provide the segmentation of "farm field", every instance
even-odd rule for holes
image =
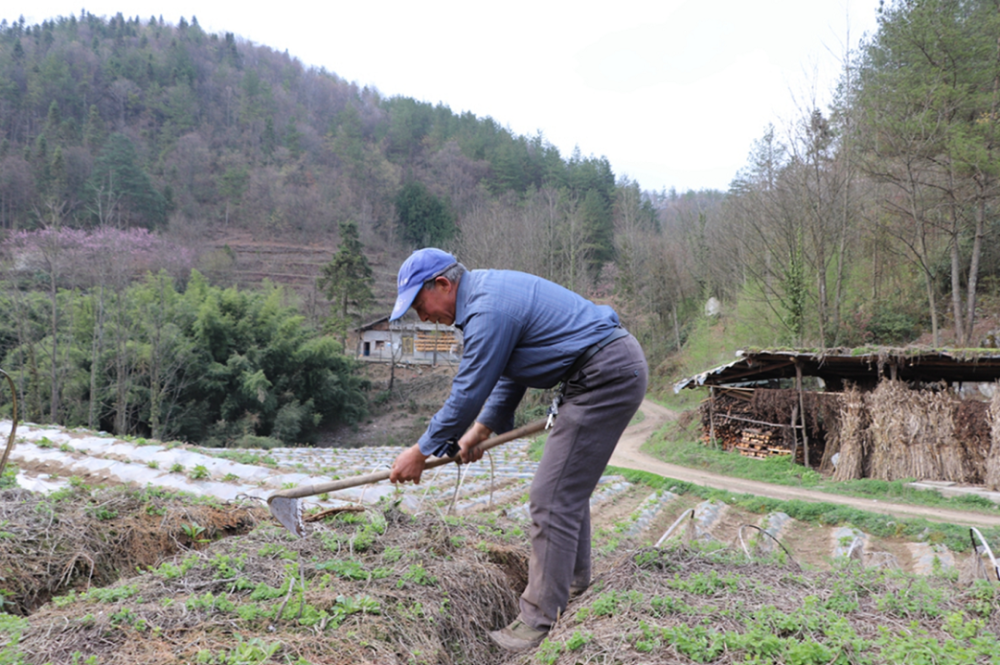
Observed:
[[[684,481],[653,486],[631,476],[625,466],[656,472],[655,461],[626,459],[668,414],[646,405],[643,418],[629,428],[592,502],[596,564],[593,586],[572,603],[549,640],[528,656],[503,653],[493,647],[485,634],[513,618],[528,564],[526,494],[534,466],[524,439],[496,449],[492,463],[432,470],[420,486],[377,485],[307,500],[307,513],[342,510],[307,524],[307,537],[298,539],[272,520],[262,499],[284,487],[377,470],[389,464],[400,448],[243,450],[204,449],[22,425],[12,461],[21,469],[20,484],[35,489],[0,493],[0,573],[5,580],[2,663],[259,663],[746,662],[901,662],[892,655],[917,644],[974,659],[924,662],[970,662],[997,654],[995,584],[985,581],[987,566],[967,548],[960,552],[931,525],[920,539],[870,535],[850,524],[827,525],[793,519],[780,510],[754,511],[737,502],[686,490]]]

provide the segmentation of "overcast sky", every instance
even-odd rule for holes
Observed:
[[[28,23],[80,13],[81,7],[98,16],[161,16],[171,24],[195,16],[206,32],[231,32],[246,40],[287,52],[309,66],[323,67],[347,80],[377,88],[385,96],[402,95],[495,119],[518,134],[534,135],[539,131],[567,157],[578,146],[584,156],[607,156],[615,173],[638,181],[643,189],[726,189],[769,121],[781,128],[814,98],[825,108],[846,47],[875,29],[878,0],[622,0],[616,2],[521,0],[498,2],[407,0],[324,2],[293,0],[266,4],[215,0],[95,0],[37,0],[0,5],[0,17],[14,22],[22,13]]]

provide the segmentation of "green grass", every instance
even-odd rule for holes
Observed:
[[[704,398],[702,391],[698,390],[686,389],[682,390],[678,393],[673,393],[672,384],[667,389],[657,393],[657,397],[654,401],[658,404],[667,408],[677,411],[684,411],[697,408]]]
[[[700,422],[695,418],[684,428],[677,422],[669,423],[659,431],[643,446],[642,450],[655,458],[672,464],[709,471],[723,475],[774,484],[807,488],[813,490],[853,497],[885,499],[892,502],[988,513],[1000,513],[1000,506],[986,498],[978,496],[944,497],[936,491],[922,490],[908,486],[909,480],[888,481],[873,479],[864,479],[836,482],[815,471],[793,463],[790,456],[780,456],[764,459],[754,459],[708,447],[700,442]]]
[[[562,634],[549,640],[534,654],[540,663],[554,663],[569,650],[580,652],[567,662],[607,662],[607,654],[631,650],[648,655],[649,662],[746,663],[783,663],[801,665],[883,665],[889,663],[954,665],[1000,661],[1000,644],[990,626],[998,610],[995,586],[984,580],[960,587],[943,577],[923,578],[887,569],[864,568],[847,563],[822,576],[785,576],[780,585],[761,583],[756,562],[749,564],[724,551],[710,552],[693,549],[642,550],[633,558],[638,573],[616,582],[619,587],[586,597],[564,618]],[[620,630],[598,634],[587,630],[614,616]],[[690,563],[707,572],[689,572]]]
[[[540,461],[543,453],[545,444],[548,436],[548,431],[546,431],[534,437],[533,437],[529,445],[527,452],[529,459],[536,462]]]

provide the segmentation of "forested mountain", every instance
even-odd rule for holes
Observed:
[[[370,275],[365,260],[343,255],[345,248],[400,257],[413,248],[435,243],[457,251],[468,266],[496,265],[534,270],[584,292],[595,287],[615,254],[614,221],[621,191],[628,190],[630,223],[654,230],[656,213],[635,185],[619,188],[607,159],[562,155],[541,136],[519,137],[492,120],[405,98],[387,98],[265,47],[202,31],[195,18],[170,25],[161,18],[103,18],[85,12],[32,25],[0,23],[0,226],[5,231],[9,304],[22,318],[8,323],[2,339],[5,366],[15,372],[28,417],[163,435],[210,436],[204,422],[244,423],[220,428],[222,442],[233,438],[232,430],[292,440],[333,419],[357,417],[356,407],[319,411],[304,396],[278,390],[277,368],[263,369],[271,332],[231,329],[249,305],[235,305],[248,294],[214,292],[205,284],[191,292],[187,271],[203,266],[198,255],[208,236],[239,230],[260,238],[293,238],[302,244],[349,240],[319,280],[336,306],[325,329],[342,333],[347,317],[364,315],[364,289],[343,289],[345,268]],[[172,322],[152,325],[139,306],[155,293],[164,309],[183,305]],[[240,392],[261,400],[255,409],[241,403]],[[140,284],[144,270],[165,275]],[[514,211],[523,229],[505,222]]]
[[[306,68],[287,54],[202,31],[195,19],[168,26],[161,18],[102,19],[86,13],[33,25],[0,25],[0,135],[3,139],[0,185],[0,223],[9,230],[55,224],[164,227],[172,215],[206,225],[230,225],[289,233],[335,233],[339,218],[358,222],[365,242],[446,243],[456,235],[455,222],[491,198],[546,188],[557,190],[579,209],[583,262],[594,272],[613,255],[611,211],[615,194],[615,177],[607,160],[573,156],[567,160],[541,138],[516,136],[493,121],[404,98],[385,99],[325,71]]]
[[[203,31],[194,17],[171,26],[160,18],[68,16],[33,25],[0,23],[0,226],[3,232],[5,305],[15,314],[0,330],[3,365],[15,374],[29,417],[143,433],[208,437],[227,444],[247,436],[310,439],[320,427],[363,414],[348,365],[334,363],[338,341],[346,327],[381,311],[392,289],[373,280],[369,258],[393,268],[414,247],[435,244],[454,251],[467,266],[529,270],[616,307],[655,365],[674,349],[700,346],[706,359],[745,345],[827,346],[907,343],[929,328],[934,344],[979,345],[976,323],[997,302],[1000,272],[997,137],[1000,96],[1000,15],[986,2],[896,0],[882,7],[878,31],[844,57],[843,76],[831,108],[807,108],[785,128],[767,127],[727,192],[649,192],[614,173],[607,159],[562,154],[542,136],[517,136],[492,119],[402,97],[387,98],[261,45]],[[304,319],[292,346],[281,347],[275,316],[297,317],[294,300],[267,286],[250,293],[214,284],[203,253],[210,239],[233,234],[331,248],[329,265],[315,275],[331,306],[327,320]],[[337,397],[321,408],[283,383],[275,357],[297,363]],[[706,318],[701,307],[710,296],[723,302],[722,319]],[[169,323],[150,316],[151,301],[177,314]],[[705,332],[715,321],[726,337],[709,348]]]

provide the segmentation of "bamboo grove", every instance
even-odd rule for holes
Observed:
[[[60,423],[166,440],[177,439],[215,445],[271,445],[314,441],[321,426],[355,422],[365,414],[365,383],[352,373],[353,367],[338,341],[311,329],[294,307],[288,304],[283,290],[266,284],[256,291],[214,287],[188,265],[188,254],[145,230],[45,231],[13,234],[4,248],[19,257],[0,297],[5,314],[0,332],[6,359],[21,397],[22,413],[28,421]]]

